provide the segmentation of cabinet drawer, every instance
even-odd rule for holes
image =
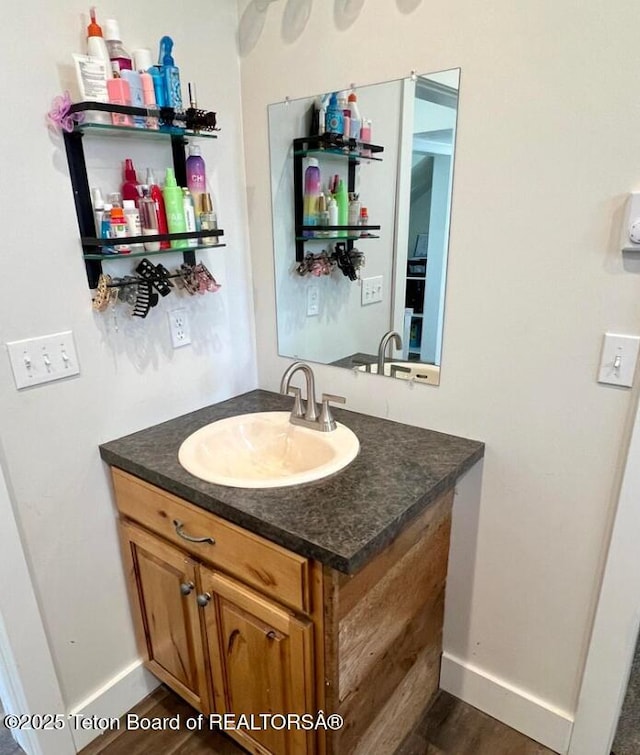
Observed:
[[[118,469],[111,468],[118,510],[124,515],[179,546],[199,559],[219,568],[283,603],[306,613],[310,613],[309,592],[309,564],[308,560],[224,520],[219,517]],[[209,538],[214,541],[196,542],[188,538]]]

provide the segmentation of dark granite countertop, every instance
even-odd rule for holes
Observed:
[[[484,455],[484,445],[479,442],[339,409],[334,412],[336,419],[354,431],[360,442],[360,454],[348,467],[334,476],[300,486],[265,489],[232,488],[204,482],[184,470],[178,462],[178,449],[184,439],[201,427],[222,418],[251,412],[289,410],[293,399],[272,392],[256,390],[99,446],[101,457],[106,462],[193,503],[299,554],[316,559],[344,573],[356,572],[379,552],[419,513],[442,493],[454,485],[458,477]]]

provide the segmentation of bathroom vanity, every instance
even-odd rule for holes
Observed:
[[[451,509],[456,480],[484,454],[482,443],[337,409],[336,419],[354,431],[360,440],[360,455],[340,473],[307,485],[267,489],[230,488],[205,482],[183,470],[176,455],[182,441],[197,429],[219,419],[252,412],[289,410],[293,399],[265,391],[254,391],[101,446],[101,457],[111,466],[123,551],[139,646],[148,669],[202,713],[255,715],[244,725],[228,733],[250,752],[263,754],[350,753],[392,753],[421,717],[438,687]],[[276,716],[271,727],[260,728],[260,714],[314,715],[323,710],[318,729],[305,725],[283,728],[283,718]],[[343,717],[344,725],[334,730],[324,723],[333,712]]]

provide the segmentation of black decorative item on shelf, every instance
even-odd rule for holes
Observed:
[[[215,113],[191,108],[185,112],[177,112],[170,108],[149,109],[94,102],[80,102],[71,106],[69,113],[91,111],[160,117],[161,129],[152,131],[106,124],[101,124],[103,131],[132,133],[138,131],[141,135],[151,133],[171,140],[173,164],[177,185],[187,186],[185,146],[188,138],[198,137],[200,131],[205,132],[217,131]],[[86,128],[92,125],[85,122],[77,125],[72,132],[63,133],[89,287],[95,289],[102,273],[102,260],[137,256],[141,254],[113,254],[112,240],[99,238],[97,234],[84,153],[83,138]],[[131,237],[120,242],[140,243],[158,241],[178,241],[224,235],[223,230],[219,229],[214,231],[204,231]],[[198,245],[194,247],[173,248],[151,253],[143,252],[147,255],[182,253],[184,263],[192,266],[196,264],[195,248],[215,249],[217,245]],[[175,122],[189,124],[189,131],[177,126]],[[216,136],[209,132],[202,136]]]
[[[320,240],[329,241],[333,240],[346,243],[346,252],[352,252],[354,240],[379,237],[369,232],[373,230],[380,230],[380,225],[354,226],[307,226],[303,225],[304,213],[303,176],[303,159],[310,154],[337,156],[348,160],[347,192],[351,193],[355,191],[356,179],[356,169],[362,160],[381,160],[374,155],[384,152],[384,147],[366,143],[336,134],[327,133],[320,135],[293,139],[294,194],[296,262],[302,262],[305,257],[305,242]],[[344,236],[331,237],[332,233],[344,234]],[[319,234],[315,236],[305,236],[309,232]]]

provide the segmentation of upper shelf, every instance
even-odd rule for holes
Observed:
[[[91,120],[75,124],[74,133],[95,133],[101,136],[113,135],[140,136],[164,139],[177,136],[184,137],[217,139],[216,113],[189,108],[185,111],[175,111],[171,108],[141,108],[96,102],[78,102],[71,106],[69,113],[92,113]],[[108,122],[108,117],[113,114],[117,114],[157,119],[160,124],[158,130],[145,127],[115,125]],[[96,122],[95,114],[102,114],[106,122]]]
[[[322,153],[324,155],[347,158],[351,161],[369,160],[382,161],[381,157],[375,155],[384,152],[383,146],[366,143],[355,139],[347,138],[337,134],[326,134],[309,137],[294,138],[294,155],[301,157],[309,155]]]

